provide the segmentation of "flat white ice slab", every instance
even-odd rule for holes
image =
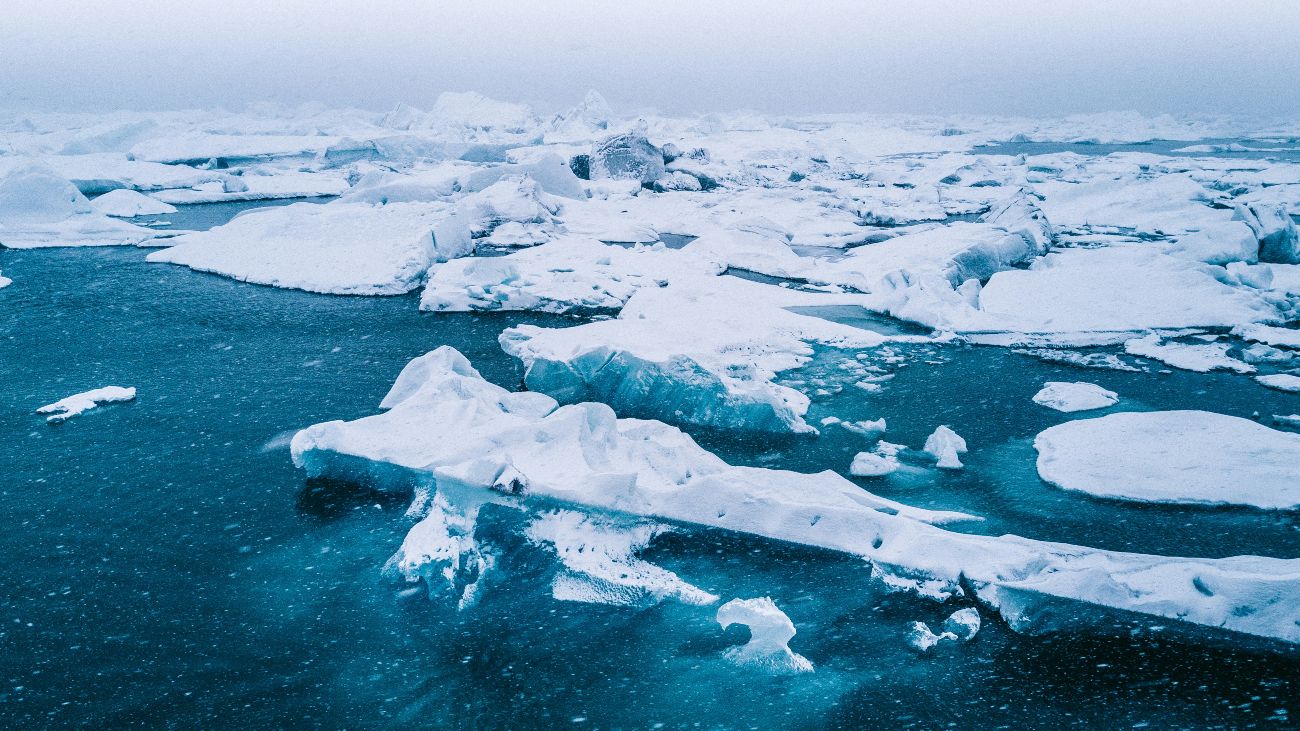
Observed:
[[[1036,403],[1066,413],[1104,408],[1114,405],[1118,400],[1118,394],[1088,382],[1046,382],[1044,386],[1032,399]]]
[[[132,387],[107,386],[73,395],[37,409],[36,413],[49,415],[47,421],[53,423],[61,422],[93,409],[102,404],[130,401],[136,397],[136,389]]]
[[[1102,497],[1147,502],[1253,506],[1268,509],[1294,510],[1300,506],[1300,435],[1275,430],[1246,419],[1203,411],[1163,411],[1159,412],[1127,412],[1063,423],[1041,432],[1035,440],[1039,476],[1053,485]]]

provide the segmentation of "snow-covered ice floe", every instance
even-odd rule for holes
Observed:
[[[11,248],[28,248],[70,246],[132,245],[149,241],[159,234],[148,229],[111,218],[96,210],[92,204],[71,182],[48,167],[37,163],[12,163],[0,157],[0,246]]]
[[[130,401],[136,398],[136,389],[132,387],[106,386],[73,395],[36,409],[37,414],[48,414],[47,421],[53,423],[62,422],[105,404]]]
[[[599,525],[641,526],[647,521],[722,529],[846,553],[870,561],[875,576],[890,587],[941,600],[962,596],[978,599],[1019,631],[1047,631],[1075,626],[1114,631],[1114,617],[1099,609],[1153,616],[1294,643],[1300,642],[1300,561],[1248,556],[1217,559],[1181,558],[1114,552],[1008,536],[995,537],[952,532],[936,525],[969,516],[912,508],[874,495],[831,472],[808,474],[728,465],[673,427],[654,421],[616,418],[607,405],[588,403],[561,406],[543,394],[509,392],[482,379],[459,353],[445,346],[409,363],[381,404],[383,413],[349,422],[331,421],[304,429],[292,441],[293,459],[308,475],[363,482],[378,488],[416,490],[412,512],[419,518],[390,564],[398,575],[440,586],[454,584],[461,599],[472,593],[494,564],[473,536],[479,508],[490,503],[526,510],[543,521],[556,508],[594,514]],[[636,537],[600,552],[594,564],[628,562],[622,547],[639,545]],[[606,528],[580,540],[610,546]],[[561,541],[572,545],[577,529]],[[578,568],[589,576],[605,571]],[[662,575],[650,582],[665,587]],[[537,538],[555,533],[533,530]]]
[[[177,212],[176,207],[133,190],[125,189],[117,189],[96,197],[91,203],[91,208],[96,212],[104,215],[116,217],[130,217],[168,214]]]
[[[1035,438],[1038,472],[1045,481],[1059,487],[1108,498],[1152,502],[1251,506],[1268,509],[1293,510],[1300,508],[1300,435],[1278,431],[1247,419],[1202,411],[1119,412],[1097,418],[1072,421],[1048,428]]]
[[[1270,388],[1288,392],[1300,393],[1300,375],[1286,374],[1271,374],[1271,375],[1256,376],[1256,381]]]
[[[364,295],[389,295],[405,293],[422,285],[433,262],[467,254],[472,248],[468,224],[447,204],[396,203],[380,205],[337,201],[325,204],[300,203],[246,212],[226,224],[207,231],[184,234],[173,239],[173,246],[149,254],[148,261],[182,264],[198,271],[218,273],[248,282],[324,293]]]
[[[1068,413],[1109,407],[1118,402],[1118,395],[1095,384],[1084,382],[1046,382],[1044,387],[1031,399],[1036,403],[1058,411]]]

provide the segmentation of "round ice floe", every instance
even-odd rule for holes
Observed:
[[[891,456],[886,456],[869,452],[860,452],[854,458],[850,467],[850,475],[864,477],[873,477],[887,475],[897,470],[899,466],[897,459]]]
[[[169,204],[152,198],[136,191],[127,189],[118,189],[104,194],[94,199],[90,205],[95,212],[105,215],[117,217],[129,217],[175,213],[177,208]]]
[[[1116,393],[1105,389],[1095,384],[1084,382],[1046,382],[1043,387],[1032,399],[1036,403],[1065,413],[1103,408],[1113,405],[1119,400]]]
[[[1262,508],[1292,510],[1300,507],[1300,435],[1275,430],[1246,419],[1201,411],[1166,411],[1139,413],[1127,412],[1063,423],[1041,432],[1035,440],[1039,476],[1053,485],[1102,497],[1149,502],[1249,505]]]

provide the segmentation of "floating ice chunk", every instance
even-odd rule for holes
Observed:
[[[461,609],[472,606],[480,596],[484,581],[495,564],[495,556],[479,544],[475,536],[476,523],[479,511],[486,501],[476,495],[438,491],[425,506],[423,518],[411,528],[398,551],[386,564],[385,573],[402,577],[409,582],[424,581],[431,595],[442,593],[450,595]]]
[[[953,532],[925,524],[962,517],[914,508],[883,499],[830,472],[815,475],[729,466],[675,429],[656,422],[615,418],[608,408],[595,403],[555,408],[555,401],[537,393],[512,393],[483,380],[456,350],[444,347],[414,362],[404,384],[386,399],[387,412],[353,421],[320,423],[295,435],[291,447],[294,461],[311,476],[357,481],[384,489],[410,490],[413,479],[456,501],[458,515],[477,499],[522,508],[554,509],[555,501],[598,514],[693,524],[822,548],[868,559],[874,574],[890,586],[940,600],[969,596],[998,611],[1013,631],[1040,633],[1071,628],[1113,633],[1138,614],[1299,643],[1300,561],[1251,556],[1212,559],[1167,557],[1106,551],[1008,536],[997,537]],[[404,566],[419,578],[421,548],[414,528],[400,555],[418,557]],[[510,471],[528,483],[523,491],[499,488],[500,476]],[[411,509],[417,517],[428,501],[426,486]]]
[[[905,637],[907,644],[915,650],[923,654],[945,641],[955,641],[959,638],[954,633],[946,631],[936,634],[924,622],[914,621],[909,624]]]
[[[1036,403],[1066,413],[1103,408],[1113,405],[1119,400],[1117,394],[1092,383],[1082,382],[1047,382],[1044,386],[1032,399]]]
[[[1256,380],[1267,387],[1287,392],[1300,393],[1300,376],[1289,374],[1274,374],[1268,375],[1257,376]]]
[[[1251,373],[1256,370],[1254,366],[1227,355],[1230,346],[1222,343],[1188,344],[1173,342],[1162,343],[1159,335],[1154,333],[1142,338],[1125,341],[1125,349],[1128,354],[1154,359],[1177,368],[1199,372],[1208,372],[1214,370],[1229,370],[1240,373]]]
[[[73,395],[37,409],[35,413],[48,414],[47,421],[53,423],[61,422],[81,414],[102,404],[131,401],[136,397],[136,389],[132,387],[107,386]]]
[[[945,469],[959,469],[964,466],[957,455],[967,453],[966,441],[945,425],[940,425],[927,439],[922,450],[935,458],[937,467]]]
[[[811,672],[813,667],[810,661],[790,649],[787,644],[796,635],[796,629],[788,616],[777,607],[769,596],[752,599],[734,599],[720,607],[717,613],[717,620],[724,630],[733,624],[743,624],[749,628],[751,635],[749,642],[742,646],[731,648],[724,654],[728,659],[738,664],[757,667],[774,673],[790,673]]]
[[[859,477],[875,477],[887,475],[895,471],[900,467],[896,457],[868,452],[860,452],[854,458],[850,467],[850,474]]]
[[[120,189],[102,194],[91,202],[91,207],[100,214],[117,217],[132,217],[146,215],[157,215],[174,213],[178,210],[173,206],[132,190]]]
[[[473,247],[468,226],[447,204],[407,203],[379,206],[335,201],[324,205],[304,203],[252,211],[239,216],[221,227],[177,237],[175,246],[149,254],[148,261],[178,264],[255,283],[332,294],[373,295],[401,294],[421,286],[432,263],[468,254]]]
[[[954,612],[945,621],[942,627],[943,633],[952,633],[959,641],[966,642],[974,638],[981,628],[981,620],[978,610],[972,607],[968,607]]]
[[[6,287],[12,284],[12,279],[4,276],[0,272],[0,288]]]
[[[933,632],[927,624],[917,621],[910,623],[905,638],[909,646],[924,655],[938,645],[948,642],[967,642],[974,638],[981,626],[981,618],[976,608],[965,608],[955,612],[945,620],[939,633]]]
[[[839,422],[840,426],[849,431],[867,438],[876,438],[885,433],[887,429],[887,424],[885,418],[881,418],[876,420],[848,421],[843,421]]]
[[[1293,427],[1300,428],[1300,414],[1292,414],[1290,415],[1273,415],[1274,422],[1279,424]]]
[[[1269,509],[1295,510],[1300,506],[1300,435],[1277,431],[1247,419],[1200,411],[1165,411],[1161,412],[1121,413],[1063,423],[1041,432],[1035,440],[1038,474],[1051,485],[1103,497],[1138,501],[1222,505],[1246,505]]]
[[[594,147],[591,155],[590,172],[593,180],[602,178],[635,180],[644,185],[652,184],[664,174],[664,163],[662,150],[649,142],[644,136],[633,133],[626,133],[607,138]]]
[[[685,582],[672,572],[649,563],[635,556],[657,535],[665,531],[663,526],[643,521],[625,521],[603,520],[575,511],[559,510],[544,513],[527,527],[526,534],[531,541],[552,547],[566,570],[553,580],[552,592],[556,599],[623,606],[649,606],[665,599],[675,599],[688,604],[705,605],[718,601],[718,597]]]

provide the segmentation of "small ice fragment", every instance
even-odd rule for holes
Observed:
[[[1066,413],[1103,408],[1113,405],[1119,400],[1117,394],[1092,383],[1084,382],[1046,382],[1043,388],[1032,398],[1035,403]]]
[[[963,465],[957,455],[967,453],[967,446],[965,440],[945,425],[940,425],[926,440],[923,450],[937,459],[936,467],[947,469],[961,469]]]
[[[48,414],[47,421],[51,423],[61,422],[106,403],[132,401],[136,395],[136,389],[132,387],[107,386],[73,395],[37,409],[35,413]]]
[[[909,624],[906,639],[909,646],[921,653],[925,653],[945,640],[958,640],[957,636],[951,632],[945,631],[936,635],[925,623],[914,621]]]
[[[955,612],[946,619],[942,627],[943,633],[950,633],[963,642],[973,639],[981,627],[981,619],[977,609],[973,608],[965,608]]]
[[[875,477],[887,475],[898,469],[899,465],[896,459],[891,456],[884,456],[869,452],[860,452],[854,458],[850,467],[850,474],[859,477]]]
[[[820,425],[826,426],[843,423],[842,420],[837,417],[831,416],[827,416],[820,421]]]
[[[850,431],[868,438],[874,438],[886,433],[886,420],[882,418],[872,421],[867,420],[852,422],[844,421],[839,423],[842,427]]]
[[[810,661],[790,649],[787,644],[797,632],[788,616],[777,607],[769,596],[751,599],[734,599],[718,609],[717,620],[724,630],[733,624],[744,624],[750,628],[751,638],[747,644],[727,650],[724,656],[738,664],[754,666],[780,673],[812,672],[813,667]]]

